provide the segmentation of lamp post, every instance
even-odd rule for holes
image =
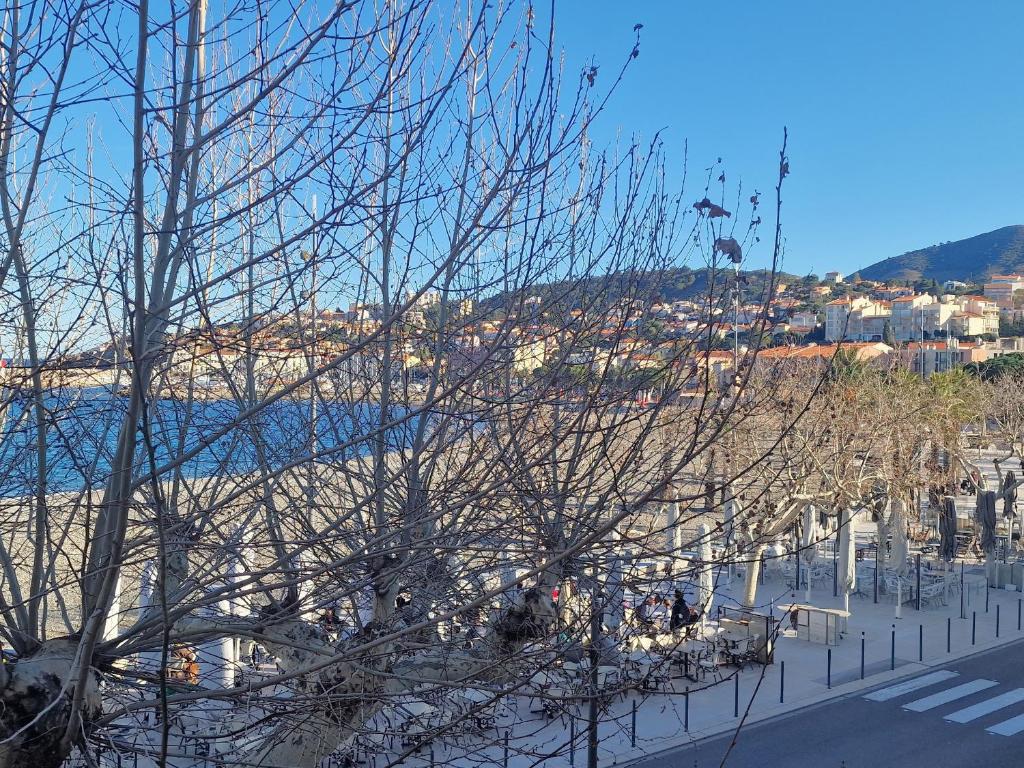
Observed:
[[[737,254],[729,254],[734,270],[733,303],[734,312],[733,335],[733,405],[737,404],[740,387],[740,379],[738,363],[739,355],[738,326],[740,307],[740,266],[742,262],[742,256]],[[734,559],[732,555],[732,548],[734,536],[735,516],[738,508],[730,492],[728,501],[730,514],[726,522],[725,536],[726,534],[725,551],[727,558],[727,580],[731,590],[734,576]],[[735,457],[737,436],[733,430],[733,448],[731,452],[731,461],[735,463]],[[735,464],[728,469],[731,476]]]
[[[590,663],[589,678],[588,723],[587,754],[587,768],[597,768],[598,764],[597,754],[598,744],[598,702],[599,692],[598,685],[599,681],[598,670],[599,660],[598,646],[603,618],[602,606],[603,596],[594,583],[595,587],[592,594],[589,659]]]
[[[309,462],[306,493],[307,501],[307,512],[312,513],[314,498],[315,476],[315,456],[318,448],[317,431],[317,407],[313,377],[317,365],[316,352],[318,347],[317,340],[318,325],[317,286],[318,246],[316,232],[318,209],[316,194],[312,198],[313,218],[313,228],[311,234],[312,243],[310,252],[302,252],[303,259],[310,264],[311,278],[308,300],[311,319],[310,328],[310,342],[307,346],[307,373],[310,377],[309,388],[309,436],[308,440]]]
[[[922,381],[926,378],[925,373],[925,362],[924,339],[924,307],[922,304],[919,309],[920,327],[920,338],[919,357],[920,373]]]

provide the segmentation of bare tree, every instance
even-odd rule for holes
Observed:
[[[424,0],[367,5],[299,3],[288,17],[263,5],[217,8],[195,1],[156,10],[145,1],[120,15],[88,4],[30,3],[4,15],[0,187],[6,229],[0,284],[16,300],[2,332],[24,356],[23,380],[8,376],[3,451],[25,486],[4,499],[0,633],[17,658],[0,669],[0,765],[57,765],[87,744],[140,753],[167,764],[202,743],[240,765],[314,766],[339,748],[371,748],[383,722],[414,694],[479,690],[481,697],[431,734],[440,738],[520,686],[550,661],[553,637],[582,642],[594,617],[568,610],[574,587],[596,604],[623,549],[676,555],[696,537],[666,545],[665,504],[689,530],[714,511],[705,501],[705,481],[730,486],[770,459],[737,451],[724,474],[710,457],[717,438],[760,420],[773,400],[753,379],[759,344],[734,357],[733,379],[723,393],[707,375],[711,343],[738,286],[738,265],[757,237],[756,194],[747,229],[725,216],[726,180],[710,171],[696,206],[668,186],[661,140],[601,152],[589,132],[640,43],[613,75],[561,70],[552,20],[520,6],[468,4],[457,12]],[[687,259],[704,259],[710,276],[703,319],[687,339],[661,339],[652,313],[658,276]],[[96,66],[72,86],[65,73],[83,46]],[[250,644],[272,653],[278,666],[243,669]],[[84,170],[73,170],[78,138],[95,113]],[[73,367],[100,369],[101,389],[83,389]],[[790,408],[771,423],[787,441],[797,414]],[[769,277],[758,325],[764,326],[775,285]],[[789,163],[782,148],[776,216]],[[776,225],[771,270],[782,250]],[[565,591],[556,613],[551,588]]]

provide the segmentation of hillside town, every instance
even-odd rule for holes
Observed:
[[[898,284],[858,279],[829,271],[823,280],[780,278],[765,303],[759,295],[749,304],[730,287],[730,296],[740,301],[709,303],[707,296],[672,301],[613,297],[599,311],[551,306],[541,295],[524,295],[513,310],[465,297],[449,301],[443,327],[438,323],[443,299],[438,291],[406,292],[407,309],[389,341],[396,380],[412,390],[433,366],[439,343],[443,344],[442,367],[455,375],[485,357],[504,359],[515,378],[526,381],[555,359],[564,357],[580,376],[633,376],[671,364],[678,371],[689,371],[689,389],[728,387],[739,357],[754,356],[761,367],[789,360],[830,360],[841,348],[859,360],[898,367],[924,377],[1024,352],[1024,275],[994,275],[980,286],[961,282]],[[166,375],[172,387],[187,382],[194,394],[224,395],[224,378],[244,376],[248,368],[262,387],[289,387],[319,367],[340,359],[320,386],[345,397],[363,382],[380,378],[381,355],[378,343],[384,314],[381,304],[354,302],[345,310],[299,310],[291,315],[265,317],[253,326],[226,323],[169,337]],[[73,356],[56,367],[53,383],[99,385],[117,382],[117,360],[126,356],[112,344]],[[7,376],[18,378],[20,366],[8,360]]]
[[[1024,66],[1024,3],[761,3],[582,3],[307,0],[238,3],[15,0],[0,15],[0,662],[0,768],[933,768],[1024,764],[1024,226],[1019,213],[1024,101],[1011,98]]]

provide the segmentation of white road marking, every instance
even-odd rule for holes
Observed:
[[[996,681],[977,679],[939,692],[903,705],[904,709],[917,712],[923,712],[992,687],[998,685]]]
[[[1018,688],[979,703],[944,716],[944,720],[960,723],[966,723],[1011,705],[1024,701],[1024,688]]]
[[[1024,730],[1024,715],[1019,715],[1010,719],[988,727],[986,731],[993,734],[1008,736],[1014,735]]]
[[[940,670],[892,686],[875,691],[864,696],[865,699],[876,701],[886,701],[920,689],[958,676],[957,672],[949,670]]]

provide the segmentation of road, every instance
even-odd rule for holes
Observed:
[[[868,689],[788,715],[743,728],[725,763],[728,768],[804,768],[937,768],[976,765],[994,768],[1024,766],[1024,640],[997,649],[931,669],[900,681]],[[647,758],[633,765],[637,768],[718,768],[729,749],[732,733]]]

